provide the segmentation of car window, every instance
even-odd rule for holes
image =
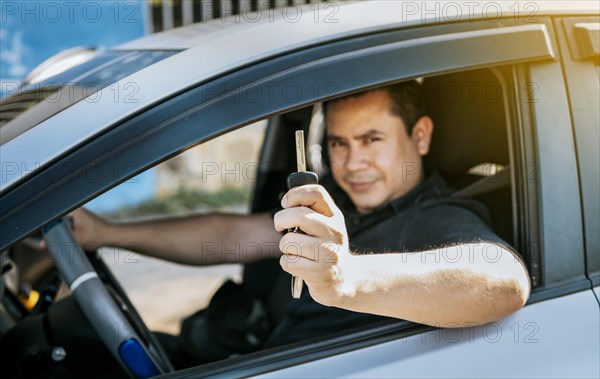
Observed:
[[[259,153],[262,146],[267,122],[262,120],[187,150],[175,157],[125,182],[86,204],[85,207],[115,222],[125,222],[198,213],[220,212],[249,213],[257,173]],[[175,334],[179,333],[181,319],[206,306],[213,294],[227,278],[241,282],[241,266],[232,264],[209,267],[190,267],[166,262],[131,252],[108,247],[100,250],[101,256],[121,283],[150,329]]]
[[[268,122],[264,120],[228,133],[192,148],[123,183],[88,203],[86,207],[114,221],[121,222],[215,211],[249,213],[252,203],[262,199],[261,208],[272,209],[279,201],[276,194],[285,191],[285,176],[296,169],[292,135],[296,129],[305,129],[308,139],[307,158],[311,167],[317,171],[327,165],[327,149],[323,139],[323,117],[318,103],[308,107],[276,116]],[[451,187],[460,189],[505,170],[504,174],[510,177],[512,160],[509,151],[508,122],[505,116],[507,108],[501,75],[489,68],[421,78],[427,111],[434,120],[436,130],[432,148],[425,162],[428,173],[439,172]],[[265,261],[247,264],[245,268],[239,265],[222,265],[214,267],[188,267],[160,261],[136,253],[107,247],[100,250],[100,254],[120,282],[151,330],[176,334],[180,332],[180,322],[187,316],[207,306],[212,296],[225,280],[230,279],[255,287],[258,291],[267,284],[266,291],[275,293],[274,288],[288,288],[289,279],[276,263]],[[487,206],[494,231],[510,244],[515,244],[513,210],[516,204],[511,194],[511,179],[501,185],[474,195],[477,200]],[[266,180],[261,186],[270,189],[269,198],[254,189],[258,180]],[[280,298],[274,305],[266,304],[271,312],[275,308],[285,309]],[[263,145],[263,140],[270,141],[268,146]],[[287,281],[280,278],[282,272]]]

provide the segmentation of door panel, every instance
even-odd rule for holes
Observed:
[[[480,327],[457,329],[436,329],[429,332],[315,361],[262,375],[266,378],[333,377],[365,378],[370,377],[424,377],[460,378],[465,376],[487,378],[510,377],[568,377],[597,378],[600,374],[598,359],[600,352],[600,310],[591,289],[571,295],[530,305],[502,321]]]

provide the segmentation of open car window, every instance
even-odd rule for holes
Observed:
[[[181,217],[199,213],[222,212],[244,214],[249,213],[257,174],[259,155],[265,135],[266,121],[262,121],[247,126],[190,149],[175,157],[125,182],[83,206],[114,222],[122,223],[171,217]],[[242,282],[242,266],[234,264],[202,267],[186,266],[152,258],[129,250],[110,247],[102,247],[99,254],[121,284],[142,317],[151,330],[174,334],[179,334],[182,319],[207,306],[213,294],[227,280]],[[234,251],[237,246],[223,246],[215,241],[204,241],[212,247]],[[205,247],[198,246],[199,252]]]
[[[132,221],[152,217],[184,216],[191,213],[216,211],[245,213],[271,210],[278,207],[280,195],[285,191],[285,177],[296,168],[293,144],[295,130],[304,130],[307,136],[307,157],[310,167],[326,176],[328,161],[320,102],[233,131],[179,154],[140,176],[129,180],[88,204],[89,209],[100,211],[107,203],[116,205],[119,191],[130,192],[140,202],[133,206],[122,205],[111,211],[105,211],[105,215],[119,221]],[[450,186],[458,190],[489,180],[500,184],[477,191],[472,196],[488,208],[494,231],[511,245],[518,241],[515,222],[516,202],[512,195],[513,189],[514,162],[509,147],[510,124],[505,116],[509,109],[502,70],[480,69],[450,74],[420,78],[428,112],[433,119],[436,128],[430,152],[424,161],[426,174],[438,172]],[[107,248],[101,251],[102,257],[121,282],[151,329],[162,332],[179,333],[181,320],[208,305],[211,297],[224,281],[230,279],[250,287],[262,297],[275,322],[282,320],[286,308],[292,300],[289,294],[289,276],[283,273],[277,261],[261,261],[241,266],[194,268],[176,266],[139,255]],[[150,182],[154,196],[148,197],[142,187]],[[500,180],[498,175],[502,172],[508,180]],[[233,252],[238,247],[223,247]],[[404,328],[412,327],[411,323],[404,322]],[[341,333],[337,329],[332,335]]]

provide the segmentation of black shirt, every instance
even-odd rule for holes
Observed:
[[[322,183],[332,196],[344,214],[350,243],[350,249],[354,254],[375,253],[424,251],[458,244],[474,242],[485,242],[500,245],[514,251],[510,246],[491,231],[489,218],[486,208],[480,203],[470,198],[450,197],[453,191],[447,187],[438,174],[433,174],[407,194],[367,214],[359,214],[345,193],[331,181]],[[389,320],[389,318],[324,306],[314,301],[310,296],[309,291],[305,288],[300,299],[290,303],[286,311],[286,316],[273,332],[267,344],[269,346],[275,346],[310,338],[319,337],[335,332],[380,321]]]

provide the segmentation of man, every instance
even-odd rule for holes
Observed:
[[[415,82],[410,82],[353,95],[325,104],[328,148],[334,182],[327,190],[321,185],[308,185],[295,188],[286,193],[281,202],[282,209],[273,217],[269,214],[242,216],[212,214],[126,225],[112,225],[82,209],[74,213],[74,231],[77,239],[85,247],[102,245],[133,246],[141,253],[181,263],[201,265],[243,261],[248,257],[207,255],[198,248],[205,241],[251,242],[263,246],[278,240],[281,253],[280,262],[282,269],[305,280],[306,286],[303,297],[289,306],[283,321],[276,325],[267,345],[271,346],[363,324],[386,316],[442,327],[470,326],[497,320],[521,308],[529,297],[530,285],[525,266],[509,246],[491,232],[485,221],[485,210],[473,200],[448,197],[450,192],[436,175],[423,179],[421,158],[428,153],[433,127],[431,119],[424,115],[423,102]],[[305,233],[279,233],[297,226]]]

